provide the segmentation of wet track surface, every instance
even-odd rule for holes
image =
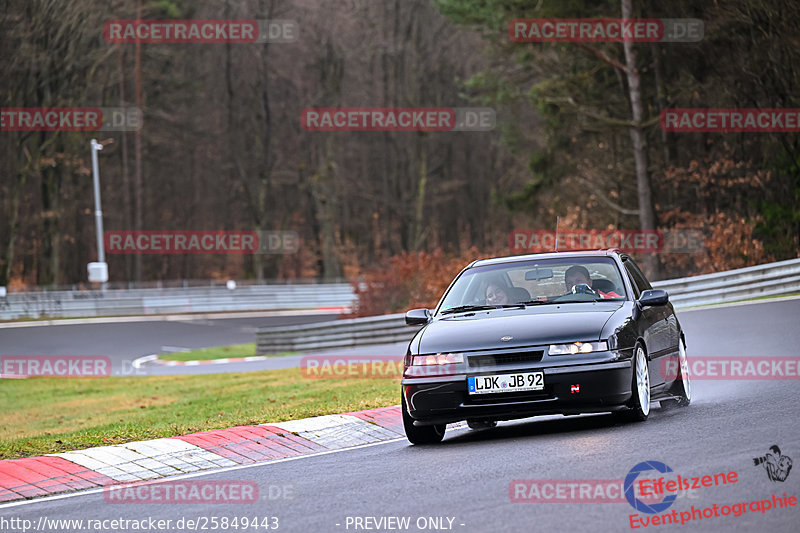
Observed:
[[[137,371],[132,366],[133,361],[140,357],[161,352],[163,348],[174,349],[192,349],[255,342],[256,328],[285,326],[335,320],[337,315],[326,314],[213,319],[204,318],[154,321],[142,321],[25,327],[8,327],[0,329],[0,355],[84,355],[107,356],[111,359],[113,375],[134,375],[193,372],[219,372],[220,368],[189,367],[170,372],[167,368],[155,368],[151,370]],[[225,371],[240,371],[229,365]],[[268,362],[263,368],[277,368],[282,366],[270,367]]]
[[[738,482],[682,494],[665,513],[768,499],[773,495],[800,496],[800,472],[792,471],[784,482],[770,481],[764,468],[752,462],[777,443],[785,456],[800,459],[797,380],[694,380],[692,405],[687,408],[667,411],[655,406],[645,423],[620,423],[610,415],[541,418],[502,423],[493,430],[476,432],[465,429],[449,430],[442,444],[415,448],[402,439],[365,447],[196,475],[191,479],[255,481],[263,497],[258,503],[242,505],[127,505],[106,503],[102,493],[85,494],[0,508],[0,518],[24,517],[36,522],[41,517],[68,519],[171,519],[207,517],[278,517],[280,531],[378,531],[385,530],[520,531],[631,531],[629,516],[637,512],[627,503],[519,503],[511,500],[509,488],[514,480],[558,480],[623,479],[635,464],[649,460],[663,462],[683,476],[699,476],[736,471]],[[800,299],[690,311],[677,313],[687,335],[689,356],[798,356]],[[653,525],[639,530],[710,531],[796,531],[800,509],[791,507],[694,520],[682,525]],[[364,517],[395,517],[410,517],[408,528],[378,528]],[[33,335],[15,346],[35,353],[49,344]],[[46,340],[68,335],[48,327],[38,328]],[[237,335],[222,328],[223,343]],[[188,342],[177,337],[167,343]],[[164,325],[148,324],[157,331]],[[87,349],[92,347],[91,339],[85,339]]]

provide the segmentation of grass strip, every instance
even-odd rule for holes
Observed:
[[[0,434],[0,459],[9,459],[133,441],[183,435],[188,433],[234,426],[267,423],[395,405],[399,402],[399,379],[395,377],[322,379],[305,377],[299,368],[240,373],[130,377],[83,378],[37,378],[0,380]]]
[[[158,359],[170,361],[183,361],[206,360],[233,358],[251,357],[256,356],[256,343],[242,344],[198,349],[181,352],[171,352],[160,354]],[[283,352],[276,354],[269,354],[268,357],[274,357],[290,355],[296,355],[298,352]]]

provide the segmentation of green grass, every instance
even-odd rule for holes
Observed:
[[[779,295],[762,296],[746,299],[741,301],[750,301],[765,300],[791,297],[800,296],[800,292],[794,292],[796,293],[791,293]]]
[[[312,379],[302,376],[300,368],[241,373],[132,377],[84,378],[37,378],[0,380],[0,460],[162,437],[176,436],[199,431],[280,421],[394,405],[399,402],[399,379]]]
[[[255,343],[242,344],[207,348],[192,350],[184,352],[172,352],[159,355],[159,359],[165,360],[176,361],[208,360],[228,358],[251,357],[256,355],[256,347]],[[298,352],[284,352],[277,354],[270,354],[269,357],[278,356],[293,355]]]

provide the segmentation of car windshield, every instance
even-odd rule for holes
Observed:
[[[567,258],[522,261],[502,264],[473,267],[465,271],[449,290],[439,309],[440,314],[483,309],[501,308],[523,303],[529,305],[556,303],[571,303],[604,300],[621,300],[626,298],[625,288],[615,261],[609,257],[573,257]]]

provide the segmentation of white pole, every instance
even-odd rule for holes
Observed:
[[[97,236],[98,262],[105,263],[105,257],[101,203],[99,179],[98,157],[97,152],[103,149],[103,145],[97,142],[96,139],[92,139],[91,142],[94,194],[95,206],[95,216]],[[106,284],[104,281],[101,285],[101,291],[106,291]]]

